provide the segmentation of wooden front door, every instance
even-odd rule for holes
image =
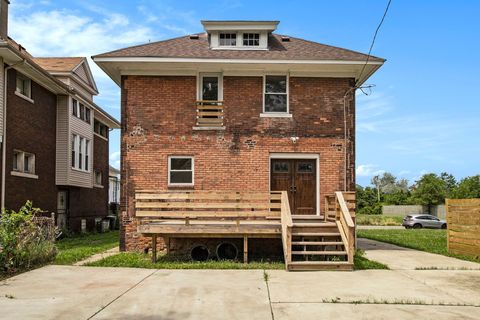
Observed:
[[[309,215],[316,214],[316,160],[312,159],[271,159],[271,191],[287,191],[292,214],[301,215]]]

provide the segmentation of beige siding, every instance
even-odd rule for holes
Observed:
[[[3,112],[4,94],[4,84],[5,86],[4,79],[4,65],[3,60],[0,56],[0,137],[3,136],[3,127],[4,123],[3,116]]]
[[[83,64],[78,68],[76,69],[74,73],[82,79],[85,83],[90,84],[90,81],[88,77],[87,72],[85,68],[85,64]]]
[[[89,160],[89,164],[90,172],[85,172],[73,169],[70,165],[68,166],[69,170],[69,185],[89,188],[93,188],[93,171],[92,167],[93,163],[93,111],[91,114],[91,125],[78,118],[72,115],[71,106],[70,102],[69,115],[70,123],[69,146],[69,163],[71,163],[71,138],[72,134],[76,134],[90,140],[90,147],[91,145]]]
[[[78,82],[73,79],[70,81],[70,85],[78,92],[83,96],[87,98],[88,101],[93,101],[93,97],[91,93],[84,89]]]
[[[57,103],[56,146],[56,185],[68,185],[68,176],[70,164],[69,159],[70,161],[69,126],[69,96],[57,96]]]

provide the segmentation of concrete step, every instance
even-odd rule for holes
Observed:
[[[342,256],[347,255],[347,252],[345,251],[292,251],[291,254],[294,255],[336,255]]]
[[[343,242],[339,241],[292,241],[292,245],[316,245],[320,246],[335,245],[343,245]]]

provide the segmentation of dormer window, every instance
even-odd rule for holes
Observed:
[[[236,46],[236,33],[220,33],[219,36],[219,45],[222,46]]]
[[[259,46],[260,38],[260,34],[258,33],[243,33],[243,46]]]

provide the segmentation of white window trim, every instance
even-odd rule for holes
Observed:
[[[221,48],[237,48],[239,45],[238,39],[239,35],[238,32],[226,31],[222,31],[218,33],[218,47]],[[221,42],[220,35],[223,34],[235,34],[235,45],[221,45],[220,42]]]
[[[17,164],[18,165],[19,165],[17,169],[12,170],[12,175],[23,176],[35,176],[36,170],[36,166],[35,161],[36,163],[36,158],[35,154],[19,150],[14,150],[14,153],[17,153],[21,155],[21,158]],[[25,155],[27,155],[32,159],[29,165],[31,168],[30,172],[25,171]]]
[[[262,112],[259,117],[288,117],[288,118],[292,117],[292,114],[290,114],[289,102],[290,98],[289,87],[289,80],[290,76],[289,73],[285,74],[286,73],[269,73],[263,75],[263,93],[262,91],[263,107]],[[266,76],[286,76],[286,84],[287,108],[286,112],[266,112],[265,109],[265,105],[266,85]],[[284,94],[282,93],[277,93],[280,94]],[[276,93],[271,93],[274,94]]]
[[[197,100],[203,100],[202,94],[203,84],[203,77],[217,77],[218,79],[218,101],[223,101],[223,73],[198,73],[197,76]]]
[[[37,179],[39,178],[38,175],[24,172],[15,171],[11,171],[11,175],[14,176],[22,177],[26,178]]]
[[[34,104],[34,100],[29,97],[24,95],[20,92],[16,90],[14,91],[15,95],[33,104]]]
[[[103,184],[99,183],[97,183],[97,173],[101,174],[100,175],[100,179],[102,182],[103,175],[101,171],[94,171],[94,187],[101,188],[103,188]]]
[[[92,143],[91,140],[81,135],[74,133],[72,133],[70,138],[74,140],[74,145],[73,145],[75,153],[74,164],[71,168],[73,170],[86,173],[90,173],[91,171],[91,156],[92,152],[91,147]],[[81,161],[82,163],[82,169],[79,168],[79,164],[78,157],[80,153],[78,149],[79,147],[80,138],[83,138],[82,151],[81,153],[82,155]],[[87,145],[86,141],[90,141],[88,143],[88,170],[83,169],[85,168],[87,152]],[[70,150],[70,158],[71,156],[71,151],[73,150]],[[70,144],[70,149],[71,147],[71,142]],[[71,160],[70,163],[71,165]]]
[[[173,156],[168,156],[168,167],[167,174],[168,182],[168,186],[176,187],[189,186],[194,186],[195,174],[195,168],[194,157],[192,156],[177,156],[171,155]],[[190,183],[173,183],[170,181],[171,165],[171,159],[174,159],[172,158],[179,159],[191,159],[192,166],[192,170],[174,170],[177,171],[191,171],[192,173],[192,182]]]
[[[71,96],[70,97],[71,113],[70,111],[71,116],[84,122],[87,124],[92,125],[93,111],[93,109],[86,103],[82,100],[81,102],[78,98]],[[84,109],[84,114],[86,118],[87,108],[89,111],[89,117],[90,115],[89,121],[87,121],[81,118],[80,109],[80,105],[83,105]],[[75,107],[77,115],[73,114],[74,106],[73,100],[77,101],[76,107]]]

